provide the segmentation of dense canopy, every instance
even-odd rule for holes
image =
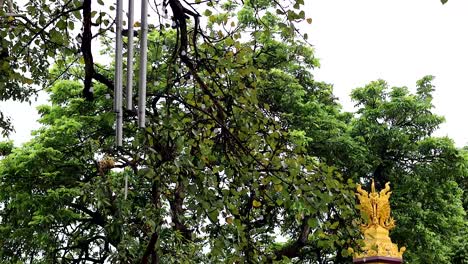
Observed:
[[[390,180],[393,192],[391,203],[397,224],[391,239],[408,248],[404,256],[408,263],[464,263],[468,261],[467,198],[468,150],[456,148],[451,140],[431,135],[444,120],[433,113],[431,76],[422,77],[414,90],[404,87],[389,87],[384,80],[377,80],[354,90],[351,96],[356,104],[356,112],[344,112],[333,94],[333,85],[314,80],[313,70],[320,65],[308,40],[298,29],[298,23],[312,23],[301,8],[304,1],[186,1],[172,0],[154,3],[148,40],[148,70],[147,127],[137,128],[137,107],[124,113],[124,145],[115,148],[113,100],[113,65],[97,65],[92,58],[99,52],[113,57],[113,12],[104,2],[39,0],[13,6],[17,15],[1,20],[0,87],[2,98],[25,99],[40,88],[49,94],[49,103],[39,107],[41,128],[34,132],[34,139],[20,147],[9,142],[0,142],[0,259],[2,263],[350,263],[350,248],[359,248],[359,217],[355,199],[355,183],[368,184],[373,177],[379,188]],[[0,123],[6,134],[9,123]],[[125,178],[129,187],[125,198]]]

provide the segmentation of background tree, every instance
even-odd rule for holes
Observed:
[[[443,121],[443,118],[432,113],[432,93],[434,89],[431,83],[433,77],[428,76],[417,82],[417,91],[413,94],[405,87],[394,87],[390,89],[384,81],[376,81],[353,91],[352,96],[358,107],[357,114],[351,124],[351,136],[365,148],[367,166],[361,166],[355,173],[364,180],[375,179],[377,187],[381,187],[389,180],[393,186],[392,207],[398,225],[391,235],[394,241],[409,248],[404,257],[409,263],[462,263],[467,259],[457,260],[460,247],[466,247],[466,238],[466,212],[463,207],[463,187],[461,183],[466,180],[467,175],[463,165],[466,160],[450,139],[433,137],[432,134]]]

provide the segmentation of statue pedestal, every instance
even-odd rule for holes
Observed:
[[[404,246],[399,250],[397,245],[392,242],[389,236],[389,230],[379,225],[372,225],[364,228],[364,246],[361,253],[355,254],[354,259],[360,261],[355,263],[402,263],[402,255],[405,249]]]
[[[359,263],[357,264],[364,263],[383,264],[399,264],[403,263],[403,260],[401,258],[385,257],[377,256],[375,256],[373,257],[355,258],[353,259],[353,263]]]

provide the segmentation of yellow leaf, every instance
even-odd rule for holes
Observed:
[[[142,24],[138,21],[137,21],[134,23],[134,27],[140,27],[141,25]]]
[[[312,18],[307,18],[306,20],[308,24],[311,24],[312,22]]]
[[[275,185],[274,188],[277,192],[281,192],[283,190],[283,186],[279,184],[277,185]]]
[[[260,202],[256,200],[254,200],[253,203],[253,207],[257,208],[261,206],[261,202]]]
[[[225,219],[228,224],[232,224],[233,222],[233,217],[226,217],[226,219]]]

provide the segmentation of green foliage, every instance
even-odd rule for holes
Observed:
[[[411,93],[407,87],[394,87],[390,89],[384,81],[377,81],[353,91],[352,97],[358,106],[357,115],[352,122],[351,135],[366,148],[366,165],[357,171],[356,175],[365,179],[375,178],[377,186],[381,187],[389,180],[393,186],[392,206],[397,225],[392,234],[393,239],[400,245],[405,245],[408,249],[404,258],[410,263],[461,263],[460,248],[465,248],[466,234],[466,212],[463,207],[463,187],[459,184],[467,177],[463,165],[466,161],[459,150],[455,148],[452,141],[447,138],[436,138],[431,135],[443,121],[443,118],[432,113],[432,76],[428,76],[417,82],[416,94]]]
[[[432,76],[418,81],[416,94],[405,87],[389,88],[384,81],[376,81],[354,91],[352,96],[358,108],[356,113],[344,113],[336,102],[331,85],[315,81],[311,72],[319,63],[305,37],[298,33],[295,25],[302,21],[310,22],[301,7],[305,1],[234,1],[208,2],[203,8],[203,31],[193,15],[185,13],[194,23],[174,13],[177,29],[169,29],[170,25],[150,25],[149,46],[147,128],[137,128],[135,109],[124,112],[124,147],[114,148],[114,117],[111,92],[112,66],[88,65],[84,49],[75,40],[75,28],[83,27],[84,15],[92,15],[92,25],[98,25],[105,53],[112,50],[106,28],[109,24],[109,14],[96,11],[105,1],[98,1],[87,14],[83,6],[86,1],[30,1],[26,6],[31,16],[18,19],[16,27],[2,28],[2,47],[8,47],[6,56],[0,57],[2,75],[9,78],[1,99],[26,99],[33,90],[23,85],[45,84],[51,104],[39,107],[41,127],[30,142],[15,149],[11,142],[0,143],[0,233],[0,259],[2,263],[222,263],[347,263],[351,261],[347,248],[357,247],[359,235],[355,209],[354,182],[365,182],[374,177],[380,187],[387,181],[392,181],[394,215],[398,222],[392,238],[409,249],[404,258],[410,263],[465,263],[467,243],[466,198],[467,151],[455,149],[450,139],[430,136],[444,120],[432,113]],[[82,79],[89,74],[89,66],[93,68],[94,101],[82,99]],[[56,59],[49,73],[43,70],[52,59]],[[123,186],[127,177],[129,187],[126,200]],[[170,0],[172,13],[180,1]],[[30,72],[32,80],[18,72]],[[201,1],[196,1],[187,7],[196,7]],[[28,28],[28,18],[35,26]],[[75,55],[82,51],[83,60]]]
[[[280,108],[290,104],[302,111],[323,106],[330,115],[338,112],[328,85],[315,83],[308,71],[318,65],[311,49],[301,41],[285,38],[296,34],[286,29],[288,22],[270,11],[270,0],[244,4],[237,15],[228,4],[225,12],[205,13],[209,18],[207,35],[218,40],[197,43],[197,68],[173,55],[178,43],[177,30],[161,30],[153,32],[149,36],[148,107],[147,111],[148,125],[143,131],[136,128],[134,112],[125,113],[124,148],[114,149],[112,100],[106,99],[107,87],[97,84],[94,88],[95,101],[89,102],[80,97],[82,86],[77,80],[83,74],[78,65],[57,64],[51,72],[53,79],[67,69],[67,80],[59,81],[49,88],[51,105],[40,107],[42,128],[35,132],[35,138],[23,147],[16,149],[2,161],[0,190],[2,202],[0,235],[5,238],[0,254],[2,261],[8,263],[22,261],[67,263],[74,261],[129,263],[152,261],[162,263],[251,262],[269,262],[293,259],[330,261],[339,256],[340,249],[352,245],[352,238],[357,236],[357,226],[346,220],[355,214],[353,186],[335,169],[308,152],[308,136],[299,129],[290,129]],[[220,32],[219,25],[230,24],[231,19],[238,28],[236,32]],[[279,96],[270,97],[271,91],[283,91],[292,96],[283,102]],[[124,179],[127,175],[130,187],[127,200],[123,196]],[[286,244],[274,243],[280,237],[291,238]],[[304,96],[305,109],[293,101]],[[300,20],[292,10],[286,19]],[[253,27],[256,31],[250,36],[240,36]],[[245,20],[235,22],[234,18],[244,16]],[[307,100],[319,100],[316,104]]]
[[[12,152],[13,146],[14,146],[12,141],[3,141],[1,142],[0,143],[0,156],[4,156],[8,155]]]
[[[28,101],[41,88],[46,88],[55,82],[57,78],[51,78],[46,69],[53,63],[62,63],[71,57],[75,58],[66,64],[70,66],[79,60],[86,72],[84,92],[85,97],[89,92],[93,79],[104,84],[112,83],[105,74],[100,76],[94,72],[98,71],[93,62],[93,55],[100,52],[95,42],[99,39],[105,43],[110,43],[114,35],[113,21],[115,6],[102,0],[96,2],[89,0],[78,1],[74,0],[61,1],[49,0],[16,1],[12,0],[13,5],[8,7],[4,0],[0,9],[0,101],[11,99],[19,101]],[[276,31],[281,31],[283,38],[293,41],[297,35],[295,24],[304,20],[304,12],[300,8],[304,2],[295,0],[279,2],[263,1],[244,1],[230,0],[228,1],[208,1],[208,8],[203,14],[207,17],[208,21],[226,25],[227,19],[241,9],[238,16],[243,27],[227,30],[230,35],[238,34],[248,26],[253,26],[256,32],[260,31],[258,27],[262,13],[266,11],[270,12],[277,8],[278,13],[277,20],[282,22],[277,25]],[[202,1],[196,1],[192,3],[170,0],[158,5],[158,12],[153,15],[158,22],[159,29],[170,28],[170,21],[166,20],[165,10],[169,9],[174,14],[182,12],[189,13],[206,7]],[[6,135],[13,130],[9,118],[0,113],[0,130]],[[214,34],[223,33],[218,29],[206,32],[205,36],[211,38],[210,42],[217,39]],[[70,67],[64,67],[60,75],[68,75]],[[181,11],[171,9],[175,7],[184,7]],[[150,29],[155,29],[157,25],[150,25]],[[270,14],[264,18],[274,19]],[[198,30],[203,31],[203,27],[199,26]],[[172,16],[175,21],[178,16]],[[187,31],[181,34],[187,36]],[[194,18],[199,19],[198,13]],[[212,10],[217,10],[215,15]]]
[[[8,10],[6,1],[1,1],[5,5],[0,7],[0,101],[12,99],[21,102],[28,101],[37,91],[39,86],[46,86],[49,82],[47,69],[51,61],[56,60],[79,53],[79,44],[74,41],[76,37],[75,23],[79,23],[81,5],[80,1],[36,1],[14,4],[12,10]],[[0,129],[5,137],[13,129],[8,118],[0,114]],[[5,13],[13,13],[13,16],[6,16]]]

